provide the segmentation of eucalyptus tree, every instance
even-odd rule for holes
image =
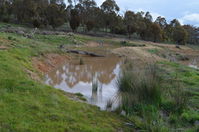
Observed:
[[[188,38],[187,42],[190,44],[198,44],[199,46],[199,28],[196,27],[191,25],[184,25],[183,27],[188,33]]]
[[[181,26],[180,22],[176,19],[175,19],[173,20],[172,20],[168,26],[166,28],[166,33],[171,40],[178,44],[184,45],[184,43],[185,45],[188,37],[188,34],[186,30]]]
[[[95,11],[97,7],[97,5],[95,1],[93,0],[83,0],[79,3],[82,5],[83,9],[81,16],[82,16],[82,23],[84,26],[85,24],[88,31],[93,29],[96,23],[97,23],[96,19],[96,15],[97,15]]]
[[[115,12],[119,12],[120,10],[120,9],[116,2],[114,1],[116,0],[107,0],[102,3],[101,8],[104,12],[108,13]]]
[[[136,14],[134,12],[130,11],[126,11],[124,17],[124,23],[126,27],[126,30],[128,34],[129,39],[131,37],[131,33],[132,34],[136,32],[138,27],[137,24]]]
[[[80,25],[80,21],[81,22],[79,13],[77,9],[71,9],[70,14],[70,21],[69,19],[71,29],[72,29],[74,33]]]
[[[102,22],[103,20],[103,25],[106,29],[107,32],[108,28],[111,28],[111,25],[114,21],[115,17],[117,17],[117,15],[120,10],[119,6],[117,4],[114,0],[107,0],[103,2],[101,6],[100,6],[103,13],[103,17]]]
[[[163,29],[167,26],[167,22],[165,18],[160,16],[158,17],[157,18],[155,21],[156,24],[160,24],[158,25]]]
[[[0,3],[0,21],[8,22],[9,21],[12,14],[12,10],[11,6],[12,0],[1,0]]]
[[[161,27],[162,33],[162,40],[164,41],[168,40],[168,38],[166,34],[166,30],[165,30],[168,24],[167,23],[166,19],[164,17],[160,16],[156,18],[158,19],[155,20],[155,23],[159,25]]]
[[[177,28],[176,26],[173,32],[173,39],[177,44],[181,45],[185,45],[187,41],[188,37],[188,34],[186,30],[181,26],[177,26]]]
[[[156,23],[152,23],[151,27],[151,31],[153,39],[153,42],[157,42],[162,41],[163,37],[163,31],[160,26],[160,25]]]
[[[48,22],[48,24],[52,26],[54,28],[58,27],[64,24],[65,22],[65,14],[66,16],[65,12],[65,8],[64,5],[60,4],[60,5],[52,3],[52,4],[49,5],[46,10],[46,18]]]
[[[48,1],[52,4],[60,4],[64,3],[64,0],[50,0]]]
[[[143,26],[142,28],[141,26],[141,30],[140,35],[143,40],[151,40],[152,36],[153,37],[151,33],[153,21],[152,23],[153,20],[152,15],[151,16],[150,12],[146,12],[145,15],[143,13],[144,18],[143,16],[143,21],[140,21]]]

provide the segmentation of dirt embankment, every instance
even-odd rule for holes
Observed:
[[[199,65],[198,61],[197,63],[199,56],[199,50],[191,48],[187,46],[177,46],[173,44],[154,43],[153,42],[143,41],[138,41],[134,40],[136,41],[130,41],[130,42],[138,44],[144,44],[147,46],[141,47],[121,47],[113,50],[113,53],[118,54],[121,56],[124,56],[129,58],[135,61],[136,60],[142,62],[146,62],[163,61],[165,60],[177,62],[188,65],[194,63],[194,65]],[[150,53],[150,50],[153,52],[155,53]],[[122,41],[119,39],[118,39],[118,40]],[[157,50],[157,54],[156,52]]]
[[[0,44],[0,50],[5,50],[9,48],[5,46],[1,46]]]
[[[38,57],[34,57],[32,60],[34,67],[36,67],[36,69],[43,73],[46,73],[51,71],[59,65],[62,64],[68,60],[70,60],[70,57],[66,55],[62,55],[53,53],[49,53],[51,54],[46,54],[42,56]]]
[[[146,62],[151,63],[157,61],[164,60],[164,59],[154,54],[152,54],[148,52],[147,53],[147,49],[154,48],[154,47],[150,47],[146,46],[147,47],[125,47],[117,48],[113,50],[113,53],[117,54],[121,56],[127,57],[132,60],[135,61],[139,61],[144,63]],[[155,47],[155,48],[159,48],[157,47]]]

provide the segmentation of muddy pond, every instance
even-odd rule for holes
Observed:
[[[189,62],[189,67],[196,69],[199,69],[199,57],[196,57],[192,59],[191,62],[190,64]]]
[[[86,98],[88,103],[99,107],[103,110],[106,109],[106,104],[107,106],[108,101],[112,100],[116,96],[118,91],[117,89],[116,82],[121,70],[122,59],[118,57],[114,56],[104,57],[94,57],[84,56],[78,57],[78,56],[73,59],[63,64],[53,71],[45,75],[45,84],[50,85],[54,87],[65,91],[71,93],[80,93]]]
[[[182,64],[187,65],[192,68],[199,70],[199,56],[194,56],[196,57],[189,57],[192,58],[188,61],[183,62]]]

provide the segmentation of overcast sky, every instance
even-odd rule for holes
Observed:
[[[191,24],[199,27],[199,0],[115,0],[116,2],[119,6],[121,10],[121,13],[123,13],[127,10],[138,11],[149,11],[155,19],[156,17],[160,15],[166,17],[167,20],[169,21],[175,18],[177,18],[181,23],[182,24]],[[95,0],[99,6],[100,5],[101,5],[104,0]]]

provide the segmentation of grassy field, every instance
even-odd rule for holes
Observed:
[[[139,113],[135,113],[131,115],[121,116],[116,113],[101,111],[96,107],[80,102],[70,100],[65,92],[53,88],[31,79],[29,73],[39,73],[33,66],[32,61],[32,57],[36,57],[43,54],[52,53],[65,54],[59,48],[60,45],[67,45],[87,43],[87,42],[92,41],[97,42],[102,41],[105,43],[111,44],[115,47],[120,47],[121,45],[120,41],[107,38],[92,37],[81,35],[75,35],[75,37],[70,37],[62,35],[35,35],[33,39],[29,39],[19,35],[11,33],[0,33],[0,45],[5,47],[8,49],[0,49],[0,131],[3,132],[72,132],[115,132],[123,130],[124,131],[130,132],[136,129],[147,131],[177,131],[175,130],[195,132],[199,130],[197,122],[199,119],[199,71],[177,63],[164,61],[157,64],[163,68],[161,74],[165,81],[165,87],[171,89],[175,86],[168,82],[171,80],[180,82],[187,94],[187,107],[178,113],[172,111],[173,104],[168,103],[168,99],[164,98],[160,106],[148,105],[142,108]],[[171,112],[164,118],[160,118],[160,113],[163,108]],[[159,50],[149,50],[147,51],[152,54],[156,54]],[[135,42],[129,42],[127,46],[136,45]],[[134,127],[127,125],[128,123],[132,123]],[[4,25],[1,22],[0,27]],[[86,50],[85,46],[83,49]]]

